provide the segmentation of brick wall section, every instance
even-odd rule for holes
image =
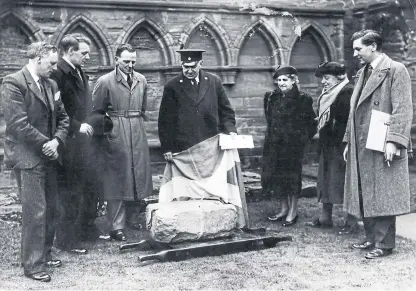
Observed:
[[[42,32],[45,39],[55,43],[65,33],[77,31],[85,34],[93,40],[92,57],[86,69],[90,76],[90,80],[92,87],[97,78],[113,68],[113,59],[117,43],[123,40],[131,43],[136,47],[139,57],[136,69],[145,75],[149,84],[148,99],[148,114],[151,120],[147,124],[149,143],[153,146],[158,146],[157,129],[157,116],[164,85],[169,78],[179,71],[179,58],[175,52],[181,42],[186,42],[188,47],[202,47],[207,50],[204,65],[211,71],[223,77],[227,94],[236,111],[238,129],[240,133],[253,135],[256,147],[260,152],[263,141],[265,128],[263,108],[263,97],[265,92],[276,87],[270,74],[273,65],[295,63],[300,69],[301,90],[306,91],[316,99],[320,91],[318,80],[313,75],[313,71],[319,63],[325,60],[345,60],[355,68],[348,45],[347,37],[356,24],[349,9],[360,2],[368,4],[368,1],[304,0],[295,3],[300,7],[339,8],[346,4],[348,22],[344,22],[341,14],[332,14],[313,9],[302,11],[297,10],[292,1],[249,0],[259,6],[268,4],[279,9],[275,16],[267,16],[260,9],[253,13],[225,9],[224,6],[244,7],[248,1],[232,1],[208,0],[188,1],[165,1],[171,3],[183,3],[183,9],[173,8],[161,8],[150,10],[143,10],[135,8],[125,8],[121,5],[108,8],[75,6],[67,7],[57,5],[45,6],[36,5],[16,7],[12,10]],[[0,78],[12,70],[4,66],[9,62],[19,67],[24,64],[21,47],[28,42],[28,38],[13,18],[2,18],[0,22],[0,54],[8,54],[6,58],[0,56]],[[283,10],[292,13],[302,27],[307,28],[292,53],[295,35],[293,18],[281,15]],[[208,9],[190,9],[189,1],[198,4],[216,4]],[[225,79],[221,68],[228,68],[230,76]],[[134,1],[142,4],[150,1]],[[80,18],[78,22],[72,23],[74,19]],[[142,20],[141,25],[133,27]],[[87,0],[87,4],[95,1]]]

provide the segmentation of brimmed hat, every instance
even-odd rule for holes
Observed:
[[[286,66],[282,67],[278,66],[274,71],[273,73],[273,77],[274,79],[282,75],[290,75],[295,74],[293,75],[298,75],[298,72],[296,68],[292,66]]]
[[[205,51],[206,50],[198,49],[181,49],[176,52],[180,53],[181,57],[181,61],[184,63],[189,63],[199,61],[202,59],[202,55]]]
[[[336,76],[342,75],[346,73],[346,69],[344,65],[337,62],[325,62],[321,64],[320,64],[315,72],[315,76],[318,77],[322,77],[323,75],[328,74]]]
[[[94,131],[94,135],[103,135],[107,134],[111,132],[113,127],[113,123],[111,119],[112,118],[108,116],[104,110],[98,109],[93,111],[87,116],[87,117],[85,122],[89,124],[93,129]]]

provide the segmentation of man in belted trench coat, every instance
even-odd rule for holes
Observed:
[[[102,109],[111,117],[113,124],[113,129],[108,135],[97,140],[97,145],[99,165],[99,174],[103,189],[103,195],[107,203],[107,218],[109,222],[110,236],[116,240],[125,241],[126,237],[123,230],[127,221],[134,228],[139,228],[137,214],[140,209],[139,200],[152,195],[152,176],[150,165],[149,149],[144,121],[147,102],[147,82],[144,76],[134,71],[137,55],[135,50],[130,44],[121,44],[116,51],[116,68],[111,72],[99,78],[93,90],[93,109]]]
[[[4,78],[1,91],[4,104],[4,110],[6,125],[6,131],[4,148],[5,160],[5,165],[13,169],[16,176],[22,207],[22,220],[21,260],[25,276],[38,281],[47,282],[51,281],[51,277],[46,271],[46,267],[58,267],[62,265],[61,261],[52,257],[52,248],[55,232],[55,227],[57,212],[55,207],[57,191],[56,171],[57,163],[60,159],[59,153],[65,144],[69,125],[69,119],[64,109],[56,83],[48,78],[56,66],[58,59],[57,49],[53,46],[43,42],[38,42],[30,45],[27,52],[29,63],[21,70]]]
[[[353,244],[351,248],[370,250],[365,256],[368,260],[389,255],[395,247],[396,216],[410,212],[410,199],[408,161],[408,154],[410,139],[410,131],[413,111],[411,93],[411,81],[406,67],[402,64],[391,59],[381,51],[382,39],[377,32],[370,30],[364,30],[355,33],[352,38],[354,54],[364,66],[359,73],[361,73],[351,98],[351,107],[347,126],[344,141],[348,143],[343,156],[347,163],[346,170],[344,209],[349,213],[355,216],[363,218],[366,237],[365,241]],[[366,148],[372,109],[391,114],[390,124],[386,139],[385,152],[374,151]],[[394,154],[398,148],[400,156]]]

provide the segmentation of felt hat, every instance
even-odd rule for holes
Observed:
[[[334,75],[335,76],[342,75],[346,73],[346,69],[344,65],[337,62],[325,62],[321,64],[320,64],[315,72],[315,76],[317,77],[321,77],[326,74]]]
[[[110,116],[108,116],[104,110],[98,109],[93,111],[87,116],[87,117],[85,122],[89,124],[93,129],[94,131],[94,135],[103,135],[107,134],[111,132],[113,127],[113,123]]]
[[[293,75],[298,75],[298,72],[296,68],[292,66],[282,66],[284,67],[279,66],[274,70],[273,77],[274,79],[282,75],[290,75],[295,74]]]

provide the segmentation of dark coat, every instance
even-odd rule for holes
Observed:
[[[163,152],[180,152],[219,133],[225,133],[236,132],[235,121],[235,114],[227,97],[219,77],[201,70],[199,74],[199,89],[197,93],[190,81],[181,73],[169,80],[165,86],[160,108],[158,126],[160,142]]]
[[[351,106],[344,141],[348,143],[348,148],[345,185],[344,208],[347,212],[360,218],[359,189],[359,180],[361,184],[364,217],[391,216],[410,212],[410,197],[408,159],[407,148],[409,144],[413,112],[411,88],[411,81],[408,71],[404,65],[391,59],[384,54],[377,67],[373,71],[363,89],[364,74],[361,73],[351,99]],[[366,145],[372,109],[378,110],[392,115],[386,141],[396,143],[401,150],[400,156],[394,158],[389,167],[385,161],[383,153],[366,149]]]
[[[133,73],[133,81],[131,89],[117,68],[111,72],[102,76],[98,79],[93,91],[93,105],[94,109],[102,109],[110,115],[113,123],[113,129],[108,135],[96,138],[100,172],[100,179],[103,186],[103,191],[105,199],[109,200],[111,199],[131,201],[150,196],[153,190],[152,183],[152,175],[150,165],[150,159],[147,135],[144,120],[147,102],[147,82],[144,76],[136,72]],[[124,114],[127,110],[135,112],[135,117],[126,118]]]
[[[6,131],[4,149],[5,153],[5,165],[8,167],[16,167],[22,169],[27,169],[35,167],[42,159],[46,158],[42,152],[42,148],[43,144],[56,137],[63,146],[66,142],[69,124],[69,120],[59,95],[56,83],[49,79],[45,79],[44,83],[47,99],[42,95],[36,83],[27,68],[25,66],[23,69],[13,74],[7,76],[3,79],[2,88],[4,107],[4,112],[6,123]]]
[[[316,127],[315,114],[312,107],[313,102],[311,97],[305,93],[299,91],[295,84],[292,89],[284,95],[279,89],[266,93],[264,99],[264,106],[267,123],[267,128],[263,151],[263,160],[262,183],[263,191],[268,194],[273,192],[278,196],[286,196],[290,194],[299,195],[301,188],[301,176],[303,152],[305,146],[310,140],[316,132]]]
[[[347,84],[339,93],[335,100],[330,107],[330,115],[329,120],[319,132],[319,159],[318,182],[318,199],[321,203],[342,204],[344,192],[345,168],[345,162],[343,159],[343,151],[345,146],[342,142],[344,136],[349,114],[350,100],[354,87],[352,84]]]

